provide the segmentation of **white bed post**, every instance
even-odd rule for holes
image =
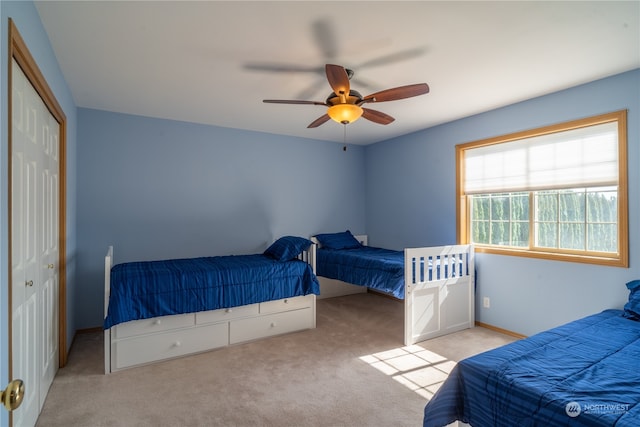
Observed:
[[[316,273],[316,257],[317,245],[313,243],[309,249],[309,259],[308,263],[311,265],[314,276]],[[316,295],[313,295],[312,316],[313,317],[312,322],[312,328],[315,329],[316,327]]]
[[[317,245],[314,241],[307,250],[302,252],[301,256],[303,261],[307,262],[311,266],[314,276],[316,273],[316,255]],[[312,328],[316,329],[316,305],[315,301],[316,297],[314,294],[313,297],[314,301],[312,307]]]
[[[311,265],[314,274],[316,274],[316,255],[317,245],[314,243],[312,243],[309,248],[308,251],[307,258],[308,256],[307,263]]]
[[[412,317],[414,300],[413,295],[414,285],[413,280],[414,276],[412,267],[414,258],[413,251],[408,248],[404,248],[404,282],[405,286],[404,293],[404,345],[406,346],[416,343],[413,339],[413,315]]]
[[[105,257],[105,278],[104,301],[104,318],[106,319],[108,312],[110,289],[110,275],[113,262],[113,246],[109,246],[107,254]],[[104,364],[105,374],[111,373],[111,329],[106,329],[104,332]]]

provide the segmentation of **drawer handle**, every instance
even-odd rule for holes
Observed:
[[[154,322],[155,325],[160,325],[162,323],[160,319],[156,319]]]
[[[275,322],[271,322],[270,327],[272,328],[276,327],[276,323]]]
[[[232,309],[230,308],[228,308],[224,311],[227,313],[231,313],[232,311]]]
[[[181,346],[181,342],[180,341],[176,341],[173,346],[173,347],[177,347],[176,348]]]
[[[288,304],[289,300],[288,302],[288,299],[285,299],[284,302],[286,304]]]

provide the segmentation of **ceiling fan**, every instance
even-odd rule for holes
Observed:
[[[363,97],[359,92],[350,89],[350,79],[353,75],[353,71],[338,65],[326,64],[325,69],[327,79],[333,91],[327,98],[325,102],[300,100],[284,100],[264,99],[264,103],[299,104],[320,105],[328,107],[326,113],[308,125],[308,128],[316,128],[331,119],[345,125],[353,122],[361,117],[382,125],[387,125],[393,122],[394,118],[382,112],[362,107],[363,104],[398,100],[422,95],[429,92],[429,86],[425,83],[415,84],[388,89],[368,95]]]

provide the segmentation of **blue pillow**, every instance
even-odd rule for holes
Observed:
[[[625,304],[624,309],[623,317],[634,320],[640,321],[640,280],[635,280],[627,283],[626,285],[630,292],[629,298],[627,303]]]
[[[300,253],[308,248],[312,243],[311,241],[305,238],[294,236],[284,236],[275,241],[274,243],[265,250],[264,254],[279,261],[288,261],[296,258]]]
[[[349,230],[338,233],[333,233],[319,234],[314,237],[319,241],[323,248],[332,249],[350,249],[359,248],[362,246]]]

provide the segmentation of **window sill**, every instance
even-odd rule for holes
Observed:
[[[606,257],[594,255],[587,255],[567,253],[550,252],[535,250],[511,248],[501,248],[485,246],[474,244],[474,249],[476,253],[484,253],[511,256],[552,260],[558,261],[582,263],[615,267],[629,268],[628,258],[617,254],[610,257]]]

